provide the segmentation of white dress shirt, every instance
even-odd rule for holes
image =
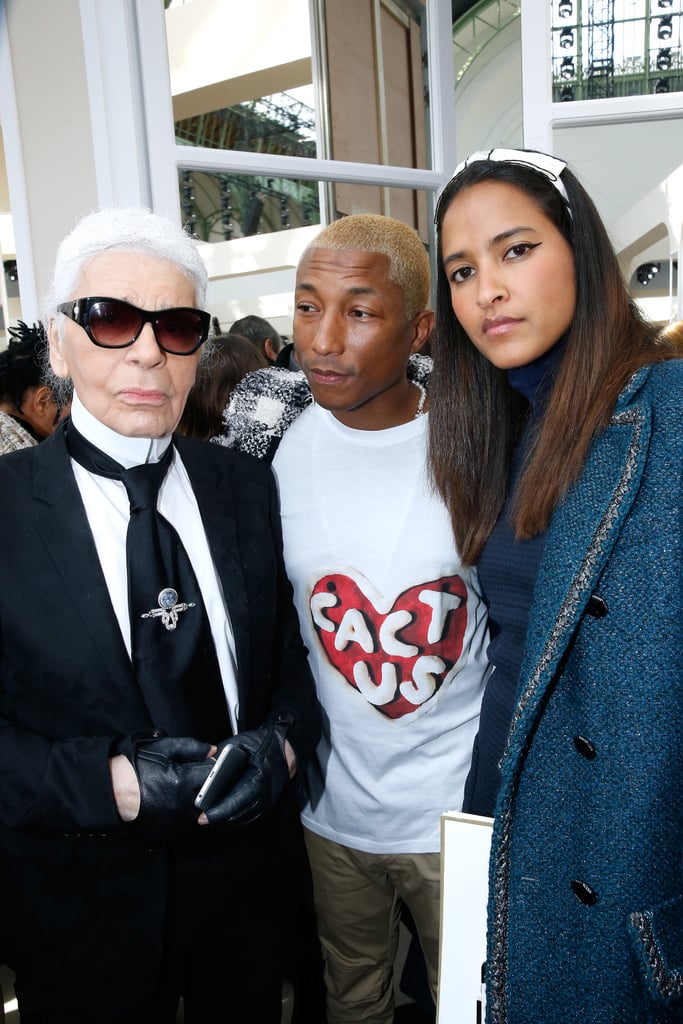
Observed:
[[[186,470],[176,449],[168,472],[160,488],[157,507],[159,511],[176,529],[186,550],[201,589],[215,646],[232,727],[236,733],[238,708],[237,669],[234,637],[220,582],[209,548],[197,502]],[[129,518],[129,502],[124,483],[94,474],[72,459],[72,466],[94,540],[114,610],[129,656],[131,652],[131,644],[126,561],[126,536]],[[171,436],[155,439],[122,436],[98,421],[83,405],[74,392],[70,418],[78,431],[95,446],[126,468],[159,460],[172,440]]]

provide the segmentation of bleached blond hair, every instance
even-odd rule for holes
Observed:
[[[318,248],[383,254],[390,260],[389,279],[399,287],[404,295],[406,316],[411,321],[418,313],[429,307],[430,299],[430,276],[429,259],[423,243],[415,230],[397,219],[381,215],[369,214],[355,214],[336,220],[323,229],[307,246],[302,257]]]

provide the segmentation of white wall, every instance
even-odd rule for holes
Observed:
[[[193,0],[193,3],[170,8],[166,13],[166,24],[171,82],[175,119],[180,119],[218,109],[311,83],[312,79],[308,0],[248,0],[248,16],[239,12],[237,0]]]
[[[98,205],[85,66],[81,38],[81,20],[78,0],[61,0],[57,3],[46,3],[41,0],[7,0],[0,8],[0,114],[6,158],[9,196],[14,217],[14,232],[22,298],[22,316],[29,321],[37,318],[40,300],[47,286],[58,240],[73,226],[75,204],[85,211]]]
[[[455,118],[454,130],[459,161],[475,150],[498,147],[513,148],[523,146],[522,96],[521,21],[517,18],[488,42],[474,60],[456,87]]]
[[[210,274],[210,282],[207,297],[207,307],[226,330],[236,319],[249,314],[259,315],[270,321],[280,333],[291,335],[296,268],[304,248],[320,229],[319,225],[278,232],[267,236],[257,235],[205,246],[201,248]]]
[[[570,127],[556,126],[553,131],[553,149],[563,159],[568,161],[590,193],[602,216],[608,224],[613,225],[622,220],[641,199],[683,163],[683,121],[645,121],[641,122]]]

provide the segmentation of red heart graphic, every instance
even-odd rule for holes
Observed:
[[[314,587],[309,603],[316,632],[330,662],[348,682],[385,716],[396,719],[411,713],[434,696],[460,657],[467,621],[467,589],[460,576],[446,577],[412,587],[399,595],[388,612],[379,612],[355,581],[342,574],[330,574],[320,579]]]

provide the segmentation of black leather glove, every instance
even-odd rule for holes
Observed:
[[[155,730],[127,737],[117,745],[117,753],[124,754],[131,763],[136,773],[140,790],[141,801],[138,815],[127,827],[148,840],[165,841],[177,840],[188,834],[197,821],[198,813],[194,805],[195,796],[206,778],[214,762],[207,758],[210,746],[207,742],[188,737],[167,737]]]
[[[227,740],[227,744],[240,746],[248,755],[248,761],[242,774],[228,794],[215,805],[208,807],[205,812],[211,826],[219,830],[236,831],[248,827],[273,809],[289,781],[289,770],[284,751],[285,737],[290,721],[287,716],[274,721],[270,720],[259,728],[241,733]]]

